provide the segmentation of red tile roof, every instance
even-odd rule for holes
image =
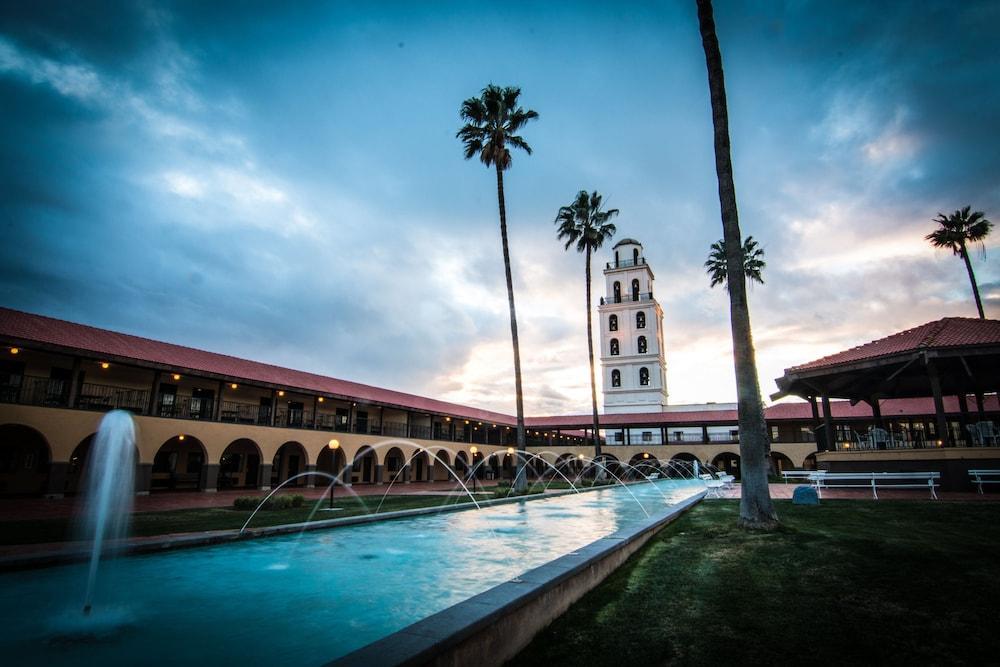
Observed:
[[[101,358],[122,359],[210,374],[238,380],[386,404],[416,411],[437,413],[514,426],[515,420],[509,415],[291,369],[116,332],[0,307],[0,336],[27,343],[41,343]]]
[[[831,355],[787,369],[786,372],[818,369],[837,365],[938,348],[1000,345],[1000,320],[989,320],[951,317],[928,323]]]

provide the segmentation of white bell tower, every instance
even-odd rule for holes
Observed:
[[[605,413],[650,412],[661,412],[666,410],[668,398],[662,328],[662,309],[653,296],[653,273],[644,258],[641,243],[627,237],[614,245],[614,257],[606,266],[604,272],[606,283],[606,296],[601,298],[599,308],[601,351],[600,355],[602,370]]]

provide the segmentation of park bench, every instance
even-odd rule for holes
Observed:
[[[721,498],[721,492],[725,484],[725,482],[707,473],[698,475],[705,485],[708,492],[705,497],[710,497]]]
[[[983,494],[982,484],[993,484],[1000,483],[1000,470],[992,469],[976,469],[967,471],[972,478],[972,482],[977,485],[979,494]]]
[[[886,488],[928,488],[933,499],[937,499],[936,490],[940,476],[940,472],[846,472],[842,473],[818,472],[809,476],[809,480],[817,490],[817,494],[821,497],[821,489],[826,488],[871,488],[874,499],[878,499],[877,490],[879,486]]]
[[[790,470],[786,471],[782,471],[782,475],[786,484],[787,484],[790,479],[796,479],[805,481],[809,481],[812,475],[822,475],[826,473],[826,471],[807,470]]]

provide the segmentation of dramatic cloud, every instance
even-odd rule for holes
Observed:
[[[86,3],[7,3],[0,26],[0,221],[6,234],[0,257],[3,305],[512,413],[512,359],[493,172],[460,157],[458,105],[488,82],[522,86],[522,102],[542,115],[523,131],[535,154],[517,154],[505,181],[528,413],[587,412],[589,401],[582,256],[562,251],[551,221],[580,188],[600,190],[621,211],[618,234],[643,241],[664,312],[671,402],[728,401],[735,399],[726,295],[709,287],[702,265],[710,243],[721,237],[705,67],[692,2],[556,7],[544,3],[495,6],[297,3],[293,6],[123,2],[96,16]],[[785,367],[946,315],[975,315],[963,263],[923,241],[935,215],[969,204],[1000,223],[999,55],[988,47],[1000,24],[996,2],[716,3],[725,64],[741,225],[767,249],[766,285],[753,287],[751,298],[762,390],[767,395]],[[1000,316],[999,231],[973,259],[989,316]],[[594,297],[601,295],[603,257],[595,257]]]

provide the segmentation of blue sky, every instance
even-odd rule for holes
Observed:
[[[704,58],[692,1],[624,4],[538,3],[106,3],[3,2],[0,26],[0,220],[7,241],[0,248],[0,304],[15,308],[503,411],[513,411],[510,345],[493,176],[476,161],[464,162],[456,135],[459,103],[489,83],[521,86],[523,104],[541,114],[523,133],[535,154],[515,156],[506,187],[528,414],[586,412],[588,401],[582,256],[562,250],[551,220],[579,189],[596,189],[620,212],[619,235],[641,239],[656,275],[656,293],[663,306],[671,403],[734,400],[726,296],[709,288],[702,265],[710,243],[721,237]],[[963,263],[923,241],[935,215],[967,204],[1000,218],[1000,54],[992,45],[1000,23],[996,2],[717,2],[716,15],[726,71],[737,191],[743,232],[760,240],[767,253],[766,285],[753,287],[751,302],[763,394],[788,366],[943,316],[975,316]],[[973,261],[991,318],[1000,316],[1000,268],[997,233]]]

